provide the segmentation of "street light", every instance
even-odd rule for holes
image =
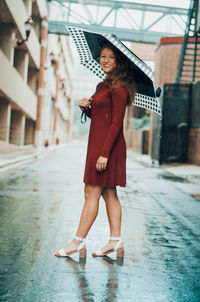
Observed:
[[[26,41],[28,41],[28,39],[30,35],[31,30],[33,26],[33,21],[31,17],[29,17],[25,23],[25,27],[26,39],[21,40],[17,40],[17,45],[20,46]]]
[[[51,64],[50,66],[45,66],[44,69],[47,70],[52,67],[56,65],[57,58],[56,57],[56,56],[52,50],[49,54],[50,58]]]
[[[65,90],[66,88],[65,83],[65,79],[63,78],[62,80],[61,78],[59,90]]]
[[[51,64],[52,66],[56,64],[56,56],[52,50],[49,55],[50,55]]]

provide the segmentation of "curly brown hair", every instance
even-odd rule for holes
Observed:
[[[108,73],[106,78],[105,78],[104,82],[107,86],[111,88],[115,88],[122,84],[124,84],[127,89],[129,93],[128,105],[131,105],[134,100],[136,92],[135,77],[133,70],[130,68],[130,64],[128,62],[116,48],[111,44],[107,43],[102,46],[100,54],[105,48],[112,50],[115,57],[116,62],[116,66],[112,71]]]

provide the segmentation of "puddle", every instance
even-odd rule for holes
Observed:
[[[160,175],[159,176],[159,177],[173,182],[189,183],[187,179],[171,174],[162,174]]]

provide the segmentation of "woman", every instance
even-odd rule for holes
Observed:
[[[133,101],[135,94],[134,76],[127,63],[119,52],[110,44],[105,44],[100,53],[100,65],[106,75],[106,79],[97,85],[98,90],[92,100],[84,98],[80,101],[79,106],[81,110],[87,108],[86,113],[91,120],[84,179],[85,187],[85,201],[76,235],[64,248],[55,254],[59,257],[65,257],[79,251],[80,257],[86,257],[86,250],[85,239],[98,213],[99,201],[101,195],[105,201],[110,230],[110,237],[108,243],[100,250],[92,254],[94,257],[103,256],[114,251],[117,251],[117,257],[123,257],[124,253],[123,243],[121,237],[121,225],[122,209],[117,195],[116,186],[120,186],[124,187],[126,184],[126,147],[123,132],[123,123],[126,106]]]

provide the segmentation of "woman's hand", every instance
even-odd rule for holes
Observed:
[[[96,166],[96,170],[99,172],[101,172],[105,170],[107,165],[108,160],[109,159],[102,156],[100,156],[97,161]]]
[[[91,104],[91,100],[93,99],[88,100],[87,98],[82,98],[78,105],[81,110],[83,110]]]

